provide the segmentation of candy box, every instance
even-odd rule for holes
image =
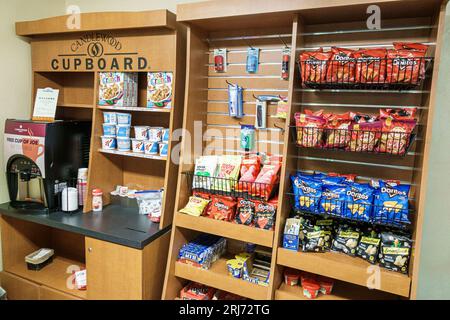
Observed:
[[[99,74],[100,81],[99,86],[99,105],[103,106],[132,107],[137,105],[137,73],[111,72],[103,72]]]
[[[172,108],[172,94],[173,76],[173,72],[149,72],[147,76],[148,83],[147,90],[147,108],[164,108],[168,109]]]
[[[283,248],[297,251],[299,247],[299,237],[300,233],[301,221],[302,220],[294,218],[290,218],[286,220],[286,221],[283,238]]]

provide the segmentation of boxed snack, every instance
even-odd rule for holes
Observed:
[[[183,245],[179,252],[178,257],[178,261],[182,263],[188,264],[199,268],[208,269],[210,268],[211,264],[218,260],[226,250],[226,246],[227,242],[225,238],[215,236],[206,234],[202,234],[192,241],[188,243]]]
[[[301,219],[291,218],[290,218],[286,220],[283,237],[283,248],[297,251],[299,247],[300,243],[300,238],[299,240],[301,224]]]
[[[169,109],[172,108],[172,101],[173,79],[173,72],[149,72],[147,76],[148,85],[147,88],[147,108],[165,108]]]
[[[101,72],[99,75],[100,80],[99,89],[99,105],[104,106],[131,107],[137,106],[137,73],[113,72]]]

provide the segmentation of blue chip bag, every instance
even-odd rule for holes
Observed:
[[[369,184],[362,184],[354,183],[347,186],[343,211],[344,211],[344,217],[355,220],[370,222],[372,219],[373,208],[374,190]]]
[[[375,222],[394,224],[403,223],[410,224],[409,213],[409,204],[408,200],[409,196],[410,186],[398,184],[394,182],[387,182],[380,180],[379,183],[379,188],[375,194],[374,207],[374,214]]]
[[[305,212],[314,213],[318,213],[318,209],[321,195],[322,191],[322,182],[314,179],[307,178],[303,176],[291,176],[291,179],[295,196],[295,202],[294,209],[299,210]]]
[[[319,213],[333,215],[342,216],[343,212],[343,207],[346,195],[347,186],[345,185],[328,184],[324,184],[322,188],[322,193],[319,206]]]

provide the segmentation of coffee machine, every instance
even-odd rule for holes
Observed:
[[[6,166],[7,185],[12,207],[29,210],[42,210],[55,211],[60,205],[60,193],[64,186],[76,180],[78,168],[88,167],[91,129],[91,122],[85,121],[65,121],[45,122],[7,119],[5,124],[4,145],[4,158]]]

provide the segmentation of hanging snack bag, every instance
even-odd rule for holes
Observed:
[[[306,51],[300,54],[301,75],[302,83],[305,84],[311,83],[312,84],[319,84],[324,83],[327,75],[327,69],[332,53],[330,52],[325,52],[321,49],[316,51]]]
[[[319,213],[324,214],[342,216],[344,203],[346,196],[346,192],[347,186],[343,185],[335,184],[323,184],[322,191],[319,208]]]
[[[232,221],[234,218],[237,202],[231,197],[213,195],[211,198],[211,202],[206,213],[207,217],[217,220],[228,221]]]
[[[354,183],[347,186],[346,193],[345,203],[343,211],[344,211],[344,217],[355,220],[368,222],[371,221],[373,212],[372,207],[373,202],[373,198],[374,189],[368,184],[362,184]]]
[[[351,127],[351,135],[350,142],[347,148],[348,151],[357,152],[375,152],[381,136],[382,126],[382,121],[377,121],[375,122],[367,122],[359,124],[353,124]]]
[[[339,226],[336,235],[332,243],[331,251],[341,252],[351,256],[356,256],[356,249],[358,245],[360,237],[360,233],[359,229],[358,229],[346,224]]]
[[[408,203],[410,187],[409,185],[402,185],[392,181],[385,181],[379,180],[379,189],[375,192],[374,209],[374,217],[375,221],[380,223],[401,224],[410,224],[409,213],[409,203]]]
[[[356,60],[356,71],[355,77],[356,83],[385,84],[386,79],[386,57],[387,53],[386,49],[382,48],[377,48],[373,49],[362,49],[355,52],[354,56]]]
[[[408,266],[411,253],[411,247],[412,241],[406,236],[389,232],[381,232],[381,246],[380,250],[379,259],[380,265],[388,269],[406,274],[408,273]]]
[[[358,246],[356,250],[356,255],[367,261],[372,264],[375,264],[377,260],[381,240],[379,235],[374,229],[369,229],[368,231],[364,232],[359,242]]]
[[[339,114],[333,115],[329,118],[327,123],[325,127],[326,129],[326,139],[325,148],[346,148],[350,141],[351,136],[350,129],[352,123],[349,112],[344,114]]]
[[[418,84],[420,80],[425,79],[426,65],[425,57],[428,46],[420,44],[406,43],[394,43],[394,50],[388,50],[387,55],[388,60],[387,67],[387,83],[397,83]]]
[[[255,213],[255,204],[253,201],[244,199],[245,198],[238,198],[237,207],[237,211],[235,217],[234,222],[238,224],[244,224],[242,225],[252,226],[254,221]]]
[[[355,83],[355,65],[354,50],[346,49],[342,48],[332,47],[331,49],[332,55],[328,66],[327,73],[327,77],[326,81],[334,84],[351,83]]]
[[[217,166],[218,160],[218,156],[202,156],[197,158],[195,162],[195,167],[193,181],[193,189],[203,189],[208,190],[210,189],[214,179],[213,178],[215,174]]]
[[[274,230],[276,213],[278,204],[278,198],[274,198],[268,202],[258,201],[255,202],[255,217],[254,224],[256,228],[268,230]]]
[[[241,118],[244,116],[243,111],[243,88],[236,84],[228,84],[228,96],[229,116],[232,117],[237,118]]]
[[[232,188],[234,188],[236,184],[239,174],[242,158],[241,156],[224,155],[224,156],[219,157],[219,162],[217,168],[215,179],[214,188],[215,190],[219,190],[227,192],[231,192]]]
[[[277,105],[277,109],[275,117],[279,119],[283,119],[286,120],[289,109],[288,102],[286,98],[281,99],[283,100],[278,101]]]
[[[202,215],[205,209],[210,202],[210,201],[205,199],[193,196],[191,196],[188,203],[185,208],[181,209],[180,212],[183,213],[194,216],[198,217]]]
[[[390,108],[386,108],[388,109],[380,109],[380,119],[386,119],[391,118],[394,120],[401,121],[414,120],[416,116],[417,110],[417,108],[400,108],[396,109]]]
[[[254,188],[256,191],[255,195],[264,199],[267,201],[271,196],[275,186],[279,181],[279,174],[281,167],[281,162],[275,161],[271,161],[264,165],[255,181]]]
[[[301,147],[311,147],[309,148],[320,147],[322,144],[322,139],[326,122],[323,116],[318,116],[305,113],[296,113],[294,117],[295,117],[297,134],[297,145]]]
[[[402,121],[392,120],[392,118],[388,118],[383,120],[382,121],[382,132],[377,152],[403,156],[406,152],[409,146],[411,139],[411,135],[416,125],[416,120],[404,120]]]
[[[291,176],[292,185],[295,197],[295,202],[294,209],[300,211],[311,213],[318,213],[319,204],[322,193],[322,182],[318,180],[307,178],[303,176]]]
[[[257,178],[259,173],[261,169],[261,158],[257,155],[252,155],[242,159],[242,162],[240,170],[240,178],[236,188],[236,190],[240,192],[244,192],[248,191],[250,195],[251,194],[255,194],[256,192],[254,183]]]

